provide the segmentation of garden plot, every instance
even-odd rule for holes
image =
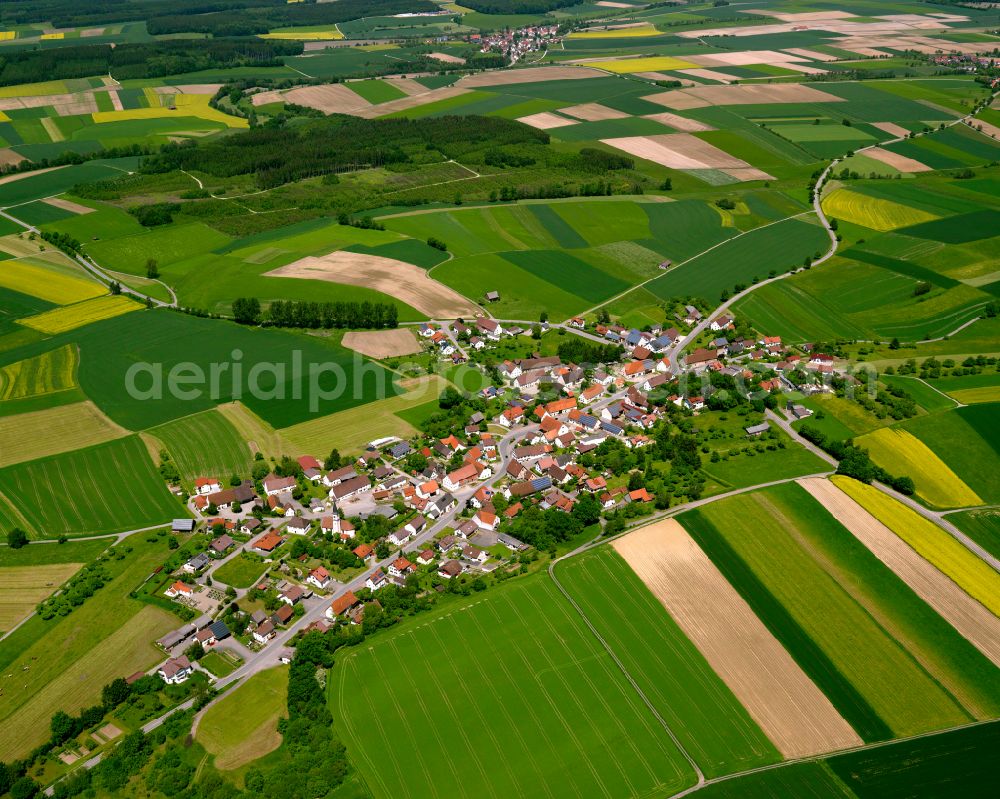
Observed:
[[[603,139],[603,143],[643,159],[671,168],[686,170],[718,169],[740,180],[767,180],[773,177],[744,161],[729,154],[709,143],[687,133]]]
[[[396,298],[432,318],[451,318],[473,316],[478,312],[476,306],[460,294],[428,276],[425,270],[406,262],[374,255],[344,251],[336,251],[325,256],[304,258],[266,273],[264,276],[309,279],[370,288]]]
[[[613,546],[668,611],[785,757],[802,757],[862,744],[862,740],[756,616],[751,609],[675,519],[670,519],[646,527],[616,541]]]
[[[818,478],[806,478],[797,482],[824,506],[828,511],[916,593],[996,665],[1000,666],[1000,620],[921,556],[858,503],[829,480]]]

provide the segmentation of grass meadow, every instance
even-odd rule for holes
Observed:
[[[612,648],[660,714],[666,719],[685,748],[708,777],[715,776],[778,761],[781,756],[726,685],[712,669],[665,609],[615,551],[609,547],[600,547],[561,563],[557,568],[557,577]]]
[[[864,740],[880,740],[963,723],[971,717],[884,627],[875,622],[868,607],[814,559],[805,529],[822,525],[827,534],[846,535],[837,521],[812,510],[799,486],[785,485],[723,500],[679,516],[680,521],[804,670],[807,672]]]
[[[127,435],[127,431],[114,424],[90,401],[66,404],[10,415],[0,415],[0,467],[6,466],[98,444]]]
[[[694,775],[664,731],[553,584],[539,574],[490,591],[468,605],[408,621],[368,644],[342,653],[327,685],[335,722],[355,763],[376,796],[515,796],[646,795],[672,793],[694,783]]]
[[[31,538],[54,538],[64,534],[68,536],[109,533],[167,523],[173,518],[187,515],[186,511],[168,491],[138,436],[130,436],[86,448],[34,460],[0,469],[0,499],[4,500],[0,514],[19,519]]]
[[[232,558],[213,572],[213,577],[222,583],[238,588],[249,588],[264,572],[268,567],[263,563],[263,559],[253,553],[243,553]]]
[[[108,561],[113,579],[69,615],[48,621],[33,619],[0,645],[0,662],[3,666],[0,717],[6,732],[0,739],[0,759],[8,761],[24,755],[49,737],[49,718],[58,709],[72,714],[100,700],[101,687],[111,680],[152,666],[163,657],[150,643],[178,625],[176,616],[128,597],[131,590],[167,556],[166,536],[136,536],[118,549],[127,553],[123,559]]]
[[[46,563],[27,566],[0,566],[0,632],[10,630],[33,611],[38,603],[53,593],[84,564],[71,562],[67,563]]]
[[[197,740],[214,758],[214,767],[223,770],[233,770],[274,750],[280,745],[282,738],[278,730],[278,721],[286,712],[286,698],[289,670],[281,665],[257,673],[239,685],[207,710],[198,725]]]
[[[965,511],[948,515],[947,519],[995,557],[1000,558],[1000,509],[984,509]]]

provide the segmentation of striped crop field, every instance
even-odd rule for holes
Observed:
[[[872,197],[846,189],[837,189],[823,199],[823,208],[828,216],[883,232],[937,219],[935,215],[928,212],[886,199]]]
[[[216,410],[209,410],[152,428],[147,432],[163,444],[176,464],[183,480],[190,482],[200,476],[218,477],[225,485],[231,476],[237,475],[244,479],[249,477],[252,461],[252,454],[248,444],[226,418]]]
[[[83,277],[59,272],[42,265],[20,261],[6,261],[0,273],[0,287],[6,288],[60,305],[66,305],[101,296],[107,293],[107,289],[100,283]]]
[[[75,345],[67,344],[37,356],[12,363],[0,368],[0,401],[19,399],[62,391],[76,386],[77,349]]]
[[[108,295],[72,305],[55,309],[17,321],[21,324],[44,333],[55,334],[66,332],[98,321],[111,318],[134,311],[140,310],[143,306],[125,297]]]
[[[759,617],[863,739],[870,741],[914,734],[964,723],[973,717],[911,653],[904,637],[897,638],[875,619],[880,617],[842,577],[827,571],[826,561],[810,541],[810,529],[820,526],[825,537],[850,535],[797,485],[787,484],[714,502],[677,518]]]
[[[905,430],[893,428],[882,428],[866,434],[856,440],[857,445],[868,450],[874,462],[891,473],[908,476],[913,479],[918,496],[932,506],[940,508],[949,508],[984,505],[982,498],[974,491],[932,450],[918,438]]]
[[[492,589],[479,600],[458,608],[452,605],[399,626],[361,646],[343,650],[327,680],[331,710],[351,756],[375,797],[493,797],[667,796],[695,783],[695,774],[664,729],[557,588],[543,573]],[[399,692],[384,689],[391,679]]]
[[[612,547],[598,547],[560,563],[555,574],[603,638],[608,642],[659,713],[667,720],[682,744],[708,776],[716,776],[781,760],[780,754],[726,684],[719,677],[669,613],[625,561]],[[606,609],[612,605],[621,611],[610,615]]]
[[[953,537],[929,520],[875,488],[843,476],[833,476],[832,480],[843,491],[906,542],[919,554],[948,576],[971,596],[979,601],[996,615],[1000,616],[1000,575]]]
[[[93,446],[22,463],[0,469],[0,517],[16,518],[32,538],[110,533],[167,523],[173,518],[188,515],[180,503],[170,494],[138,436],[129,436]]]

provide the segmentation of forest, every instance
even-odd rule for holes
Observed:
[[[326,119],[311,121],[293,128],[263,126],[202,145],[192,142],[164,147],[160,154],[145,159],[141,170],[146,173],[162,173],[178,169],[195,170],[219,177],[254,174],[259,188],[268,188],[314,176],[413,161],[418,154],[425,161],[429,150],[437,150],[449,158],[468,158],[480,164],[486,153],[511,144],[521,148],[548,144],[548,135],[511,120],[471,116],[407,120],[403,119],[367,120],[334,114]]]
[[[159,77],[212,68],[230,68],[242,66],[280,66],[283,62],[282,57],[300,54],[304,50],[301,42],[248,38],[212,41],[196,40],[172,40],[153,42],[68,46],[55,49],[38,49],[4,52],[0,57],[0,85],[9,85],[110,74],[119,80]]]
[[[7,25],[51,21],[56,28],[84,27],[115,22],[132,22],[146,20],[149,33],[153,35],[186,32],[201,32],[216,36],[247,36],[267,32],[276,27],[331,24],[370,16],[390,15],[405,12],[436,11],[439,7],[427,0],[339,0],[335,3],[300,2],[288,3],[284,0],[155,0],[151,2],[139,0],[89,0],[85,4],[73,0],[5,0],[0,18]]]

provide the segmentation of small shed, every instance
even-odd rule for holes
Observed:
[[[500,300],[500,296],[499,292],[494,290],[495,291],[488,291],[485,295],[485,299],[489,302],[495,302]]]
[[[759,424],[747,427],[745,429],[747,436],[753,438],[757,437],[767,432],[770,428],[770,423],[766,421]]]
[[[171,527],[173,533],[190,533],[194,531],[195,521],[192,519],[173,519]]]

